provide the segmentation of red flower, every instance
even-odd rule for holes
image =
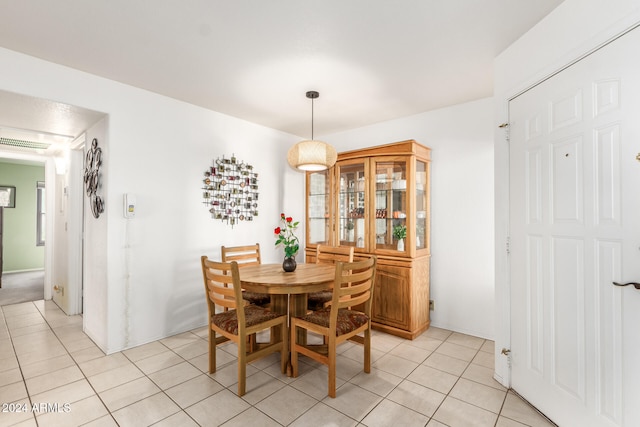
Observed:
[[[300,222],[296,221],[294,222],[292,217],[288,217],[283,213],[281,213],[280,221],[284,224],[274,229],[276,240],[275,245],[277,246],[281,244],[284,246],[285,253],[285,257],[294,257],[299,249],[299,241],[293,232]]]

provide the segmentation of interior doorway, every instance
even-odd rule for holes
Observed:
[[[45,251],[43,234],[38,232],[44,230],[44,225],[37,220],[45,217],[37,215],[45,210],[40,203],[44,191],[42,187],[45,176],[45,158],[23,158],[5,157],[3,151],[0,150],[0,201],[0,305],[5,305],[44,299],[44,283]],[[3,138],[0,131],[0,143]]]
[[[44,285],[44,299],[54,299],[53,287],[58,285],[59,295],[54,296],[68,315],[82,313],[83,246],[82,235],[84,222],[83,207],[83,180],[82,175],[84,159],[82,144],[86,132],[106,117],[105,113],[46,99],[0,90],[0,110],[2,114],[2,123],[0,127],[0,159],[25,160],[37,161],[45,164],[46,206],[47,214],[45,238]],[[60,115],[59,111],[65,111],[64,117]]]

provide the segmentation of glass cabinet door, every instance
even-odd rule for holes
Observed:
[[[308,193],[307,208],[308,209],[307,216],[308,220],[307,231],[307,244],[330,244],[330,199],[331,195],[329,170],[322,171],[309,173],[307,176]]]
[[[407,160],[383,160],[375,162],[375,249],[405,251],[407,227],[408,201],[407,196]]]
[[[428,220],[427,215],[429,214],[428,207],[428,184],[427,180],[428,174],[428,164],[421,161],[416,161],[416,175],[415,179],[416,183],[416,239],[415,241],[416,249],[421,249],[428,248],[429,237],[427,233],[428,228]]]
[[[363,162],[348,164],[338,164],[338,190],[339,194],[338,203],[338,240],[340,245],[345,246],[353,246],[364,249],[367,235],[366,230],[367,224],[366,220],[365,189],[365,163]]]

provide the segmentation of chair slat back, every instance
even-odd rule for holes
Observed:
[[[223,262],[229,262],[236,261],[240,268],[251,265],[256,265],[261,264],[260,248],[258,243],[253,245],[249,245],[230,247],[221,246],[221,257]]]
[[[207,256],[202,256],[201,260],[205,290],[206,293],[210,316],[215,315],[215,305],[227,309],[236,309],[245,305],[242,295],[240,280],[238,263],[234,261],[230,262],[220,262],[209,260]],[[239,325],[244,325],[244,310],[237,310],[238,320]]]
[[[364,313],[371,318],[371,304],[374,287],[377,258],[374,256],[360,261],[346,263],[340,262],[336,263],[336,271],[330,317],[331,326],[335,328],[335,323],[337,319],[338,310],[342,308],[349,308],[364,304]]]
[[[318,244],[316,248],[316,263],[333,264],[337,262],[353,262],[354,252],[354,247],[350,246],[330,246],[326,245]]]

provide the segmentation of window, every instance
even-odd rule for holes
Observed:
[[[45,193],[45,183],[41,181],[37,181],[37,227],[36,242],[37,246],[45,246],[45,218],[46,214]]]

